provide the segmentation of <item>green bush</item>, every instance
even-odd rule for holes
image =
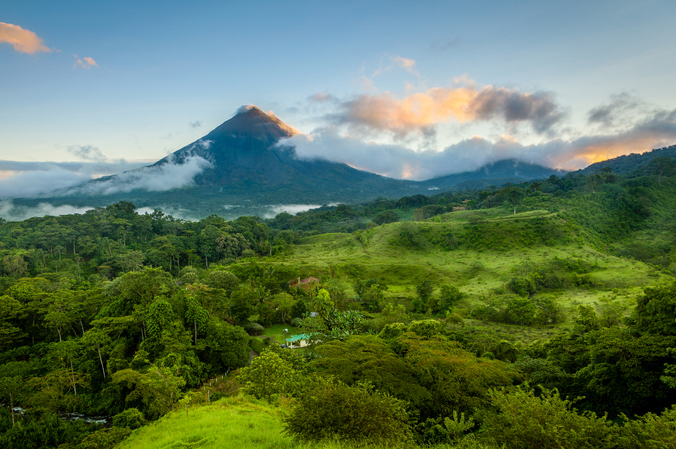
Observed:
[[[516,294],[523,297],[527,297],[528,296],[536,291],[536,287],[534,281],[529,278],[518,278],[514,277],[516,278],[512,278],[509,284],[509,288]]]
[[[369,384],[362,384],[352,387],[334,379],[320,379],[315,380],[304,395],[300,397],[290,413],[283,418],[285,429],[297,440],[303,442],[315,442],[337,440],[364,445],[381,445],[385,446],[404,445],[412,440],[412,433],[407,412],[403,402],[392,397],[378,392]]]
[[[99,430],[92,433],[83,439],[78,446],[78,449],[112,449],[128,436],[131,434],[131,429],[124,427],[113,427]]]
[[[243,326],[249,335],[261,335],[265,329],[263,326],[257,323],[248,323]]]
[[[142,412],[135,408],[130,408],[118,414],[113,417],[113,426],[122,428],[127,427],[132,430],[139,428],[146,424],[147,422]]]
[[[539,396],[530,389],[519,388],[511,392],[501,389],[490,390],[489,396],[494,409],[483,411],[482,435],[487,439],[502,444],[511,449],[536,449],[587,448],[591,449],[617,447],[612,444],[614,439],[612,425],[603,417],[598,417],[593,413],[579,414],[572,406],[572,401],[561,398],[557,390],[543,390]]]

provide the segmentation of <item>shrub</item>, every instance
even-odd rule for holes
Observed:
[[[107,428],[101,429],[90,434],[83,439],[77,447],[80,449],[112,449],[128,436],[132,433],[129,428],[111,427],[113,428]]]
[[[257,323],[248,323],[243,326],[249,335],[261,335],[263,332],[265,328],[261,325]]]
[[[296,440],[304,442],[315,442],[335,440],[341,440],[362,445],[379,445],[388,446],[405,444],[412,440],[412,432],[409,423],[409,418],[403,402],[392,397],[375,391],[372,385],[365,383],[352,387],[334,379],[320,379],[315,381],[305,394],[300,397],[291,412],[283,418],[285,428]]]
[[[529,278],[518,278],[514,277],[516,278],[512,278],[509,284],[509,288],[516,294],[520,296],[524,297],[528,296],[536,291],[536,287],[534,281]]]
[[[118,414],[113,417],[113,427],[127,427],[132,430],[139,428],[146,424],[147,422],[142,412],[135,408],[130,408]]]
[[[501,389],[493,389],[488,393],[495,411],[483,411],[482,433],[489,439],[514,449],[528,449],[593,448],[616,447],[613,443],[613,429],[605,417],[598,418],[593,412],[580,414],[572,407],[573,403],[569,400],[562,399],[556,390],[543,390],[539,396],[531,390],[519,388],[511,392]]]

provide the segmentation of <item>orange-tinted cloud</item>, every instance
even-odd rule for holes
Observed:
[[[530,122],[535,130],[540,133],[547,131],[563,117],[551,94],[542,92],[534,93],[524,93],[511,89],[488,86],[478,90],[470,80],[464,87],[445,88],[439,87],[416,93],[400,98],[389,92],[378,94],[365,94],[343,104],[343,111],[333,117],[340,123],[345,123],[383,131],[390,131],[400,136],[419,131],[425,132],[435,125],[452,120],[463,122],[497,119],[507,122]]]
[[[398,56],[392,58],[393,61],[400,67],[401,67],[410,72],[413,72],[413,69],[415,65],[415,60]]]
[[[84,69],[89,69],[93,67],[98,67],[98,65],[94,59],[90,57],[84,57],[80,59],[76,54],[72,56],[76,59],[76,63],[74,64],[74,68],[79,67],[86,68]]]
[[[45,46],[42,39],[37,36],[34,32],[24,29],[17,25],[0,22],[0,43],[8,43],[12,45],[16,51],[24,53],[33,54],[40,52],[49,52],[51,50]]]

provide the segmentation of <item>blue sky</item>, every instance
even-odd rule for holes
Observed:
[[[571,169],[608,157],[676,143],[676,89],[672,86],[676,67],[676,1],[365,1],[343,2],[301,1],[286,2],[164,1],[59,1],[4,0],[0,7],[0,161],[81,161],[78,177],[87,177],[157,159],[194,141],[233,115],[242,104],[255,104],[303,132],[292,139],[302,157],[323,157],[391,176],[419,179],[473,168],[500,157],[519,157],[534,162]],[[0,189],[23,189],[32,166],[0,163]]]

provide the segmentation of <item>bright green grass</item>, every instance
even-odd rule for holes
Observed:
[[[290,438],[282,433],[280,410],[266,404],[250,401],[240,397],[221,399],[212,404],[190,409],[187,417],[185,411],[177,411],[169,414],[157,421],[134,431],[131,436],[120,444],[119,448],[149,449],[154,448],[186,448],[190,447],[209,448],[232,448],[283,449],[296,447]]]
[[[337,442],[309,445],[295,443],[292,438],[284,433],[281,420],[282,408],[246,397],[239,396],[222,399],[211,404],[189,409],[187,418],[184,410],[172,412],[157,421],[135,431],[116,448],[123,449],[217,448],[240,449],[347,449],[351,446]]]
[[[300,332],[296,328],[287,323],[288,324],[274,324],[264,330],[262,336],[257,337],[263,339],[268,337],[272,338],[276,342],[282,344],[286,336],[287,338],[296,334]],[[284,329],[288,330],[285,335]]]

